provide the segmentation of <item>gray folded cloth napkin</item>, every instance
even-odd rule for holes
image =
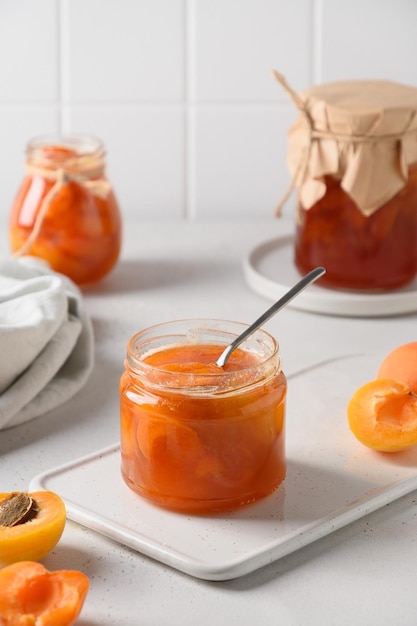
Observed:
[[[94,344],[92,326],[85,310],[81,291],[70,279],[52,271],[46,263],[34,257],[27,256],[16,259],[0,258],[0,430],[21,424],[47,412],[68,400],[82,388],[92,370],[94,358]]]

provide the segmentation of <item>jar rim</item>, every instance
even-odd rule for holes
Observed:
[[[103,146],[103,141],[94,135],[90,135],[86,133],[47,133],[43,135],[37,135],[28,140],[27,148],[43,148],[52,145],[58,145],[64,147],[84,147],[85,151],[88,153],[94,152]]]
[[[73,163],[85,161],[87,165],[102,163],[105,156],[105,152],[104,145],[101,139],[93,135],[83,134],[56,134],[51,134],[39,135],[29,140],[26,146],[26,154],[29,163],[43,163],[47,166],[53,167],[58,165],[62,167],[70,166]]]
[[[281,370],[281,362],[278,342],[272,335],[263,329],[259,329],[239,347],[260,357],[258,363],[235,370],[221,370],[207,373],[193,372],[187,373],[177,370],[168,370],[147,363],[143,360],[146,356],[170,347],[203,344],[221,345],[225,347],[247,328],[248,324],[227,320],[208,318],[189,318],[160,323],[141,330],[134,335],[127,344],[126,367],[149,386],[174,392],[196,395],[207,395],[231,393],[243,387],[252,389],[255,385],[263,384],[273,375],[279,374]],[[181,384],[177,381],[180,373]]]

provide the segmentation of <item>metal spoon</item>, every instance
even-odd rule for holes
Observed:
[[[217,360],[216,365],[220,367],[224,367],[230,355],[236,347],[240,345],[243,341],[292,300],[297,295],[310,284],[316,280],[326,272],[325,268],[321,267],[317,267],[308,273],[274,304],[253,323],[230,344],[226,348]]]

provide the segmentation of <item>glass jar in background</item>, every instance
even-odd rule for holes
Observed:
[[[26,173],[12,207],[9,220],[9,242],[14,256],[30,255],[42,258],[56,271],[65,274],[81,287],[92,285],[107,275],[117,262],[121,247],[122,226],[119,205],[105,173],[105,151],[101,140],[89,136],[75,135],[62,137],[46,136],[33,139],[27,144],[25,168]]]
[[[181,320],[158,325],[139,332],[128,343],[125,370],[120,380],[121,470],[124,480],[133,491],[161,507],[190,513],[230,510],[246,505],[272,493],[285,478],[285,443],[284,426],[287,383],[281,367],[278,344],[272,336],[260,329],[232,353],[223,369],[214,364],[225,347],[247,327],[243,324],[214,320]]]
[[[330,288],[369,291],[391,290],[409,284],[417,274],[417,88],[388,81],[344,81],[315,86],[300,95],[294,92],[279,73],[274,74],[289,94],[301,114],[290,129],[288,161],[293,178],[292,185],[298,190],[294,258],[297,269],[303,275],[318,265],[326,267],[326,274],[317,282]]]

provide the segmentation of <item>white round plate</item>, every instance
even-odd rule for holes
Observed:
[[[313,284],[295,298],[288,306],[312,312],[331,315],[361,317],[380,317],[411,313],[417,311],[417,278],[411,283],[403,288],[387,292],[366,293],[355,291],[340,291],[323,287]],[[293,235],[288,235],[267,241],[255,247],[243,261],[243,267],[246,280],[249,286],[256,292],[272,300],[277,300],[299,280],[301,276],[294,264],[294,250]]]

